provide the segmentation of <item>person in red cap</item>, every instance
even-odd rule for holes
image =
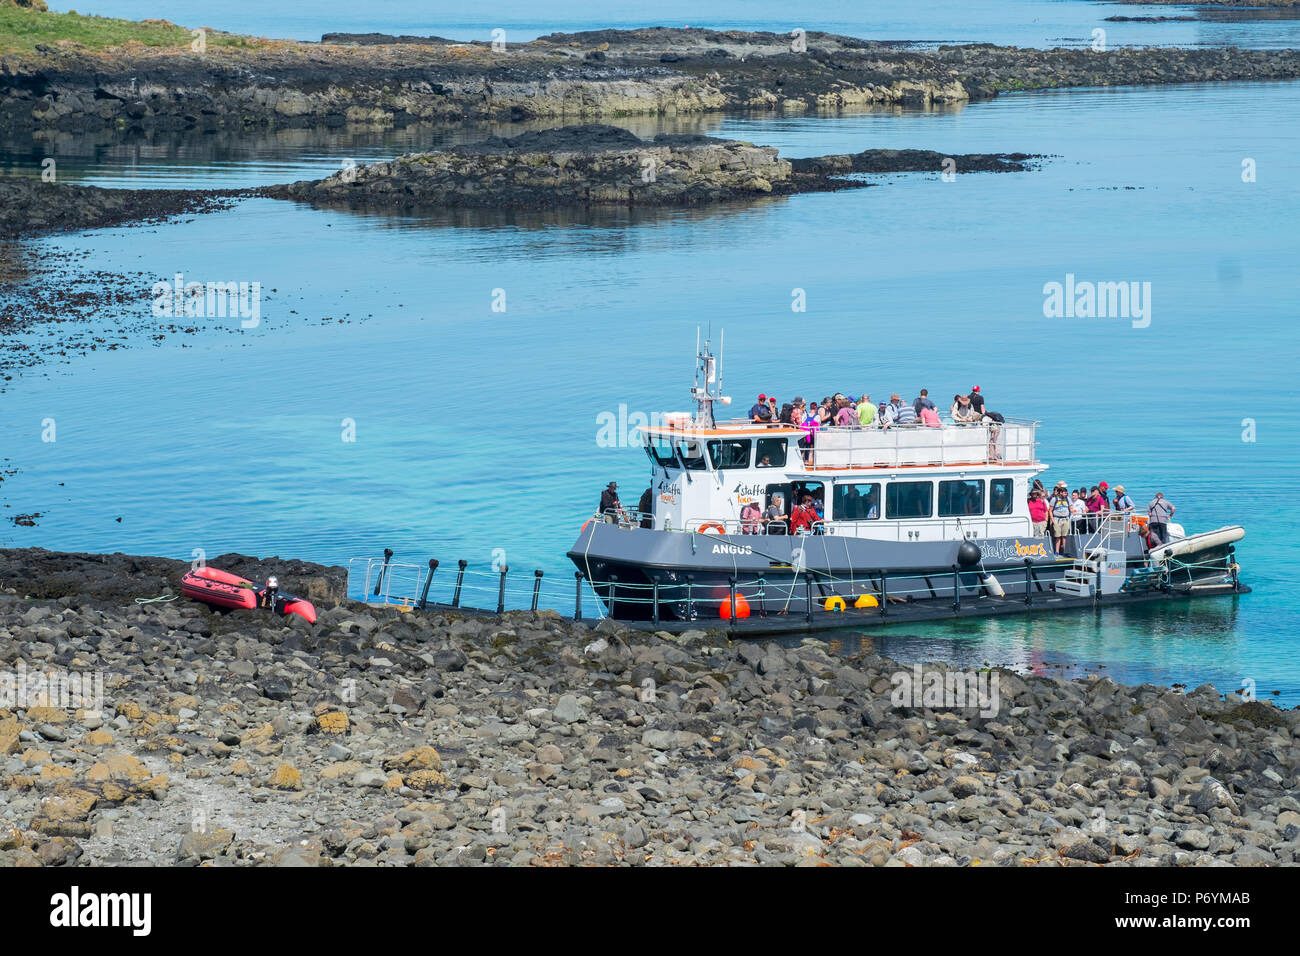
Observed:
[[[972,406],[981,418],[984,413],[984,398],[978,385],[972,387],[969,397]]]
[[[772,419],[772,412],[766,394],[760,393],[757,401],[751,408],[749,412],[752,422],[757,423],[769,423]]]

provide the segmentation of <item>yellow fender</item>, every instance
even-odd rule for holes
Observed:
[[[873,594],[863,594],[854,601],[854,606],[859,609],[866,608],[872,608],[880,606],[878,600]]]
[[[837,595],[834,595],[826,599],[823,606],[826,611],[837,612],[843,612],[846,607],[846,603],[843,598]]]

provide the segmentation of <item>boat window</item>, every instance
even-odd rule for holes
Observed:
[[[880,517],[879,501],[880,497],[880,483],[835,483],[834,490],[832,520],[872,520]]]
[[[773,483],[767,485],[764,497],[764,514],[768,519],[764,526],[765,532],[769,534],[787,534],[789,530],[789,519],[792,513],[791,501],[793,494],[792,484],[788,483]],[[770,510],[777,502],[780,497],[779,517]]]
[[[902,518],[930,518],[933,510],[933,483],[928,481],[923,482],[891,482],[886,487],[886,517],[891,519]]]
[[[938,513],[940,517],[954,517],[983,515],[984,509],[984,484],[982,480],[948,480],[939,482],[939,490]]]
[[[727,440],[711,440],[706,443],[710,461],[714,470],[723,470],[739,468],[748,468],[751,443],[750,439],[731,439]]]
[[[990,481],[990,513],[994,515],[1008,515],[1014,512],[1013,479],[1007,479],[994,479]]]
[[[705,465],[704,451],[699,441],[693,440],[679,440],[678,445],[680,455],[685,467],[689,470],[705,470]]]
[[[655,437],[648,440],[646,445],[647,451],[658,465],[665,467],[676,467],[677,462],[674,453],[671,440],[660,437]]]
[[[766,467],[785,468],[787,459],[788,444],[786,438],[761,438],[757,440],[756,459],[756,467],[762,468]]]

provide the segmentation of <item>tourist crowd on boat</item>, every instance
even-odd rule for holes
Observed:
[[[761,393],[749,411],[749,420],[756,424],[785,425],[804,429],[810,435],[823,428],[847,428],[942,427],[946,424],[960,425],[1004,422],[1003,415],[987,409],[980,388],[977,384],[967,394],[955,394],[944,422],[938,406],[924,387],[910,403],[903,400],[899,393],[891,393],[888,401],[874,402],[865,390],[860,396],[838,393],[809,402],[797,396],[791,402],[781,403],[773,396]]]
[[[1049,493],[1041,480],[1035,478],[1028,495],[1028,506],[1033,535],[1040,537],[1051,536],[1056,553],[1066,554],[1069,535],[1089,535],[1097,533],[1110,515],[1126,515],[1135,521],[1148,549],[1169,543],[1169,525],[1176,507],[1158,491],[1146,508],[1145,519],[1139,515],[1134,501],[1121,483],[1112,487],[1104,479],[1089,487],[1070,488],[1066,480],[1059,480]],[[787,513],[784,494],[774,493],[765,509],[755,501],[746,502],[740,512],[740,533],[745,534],[781,533],[818,534],[824,529],[825,503],[821,491],[807,490]],[[601,496],[599,513],[611,521],[627,516],[618,497],[616,483],[611,481]],[[652,490],[647,487],[638,505],[638,516],[643,527],[651,527]],[[874,492],[860,500],[859,513],[863,519],[879,518],[879,503]]]
[[[1071,489],[1065,480],[1058,481],[1050,492],[1040,479],[1035,479],[1029,493],[1028,504],[1033,533],[1037,536],[1052,536],[1056,553],[1066,553],[1066,539],[1072,534],[1093,534],[1100,529],[1108,516],[1116,514],[1134,516],[1148,547],[1155,547],[1169,542],[1169,525],[1176,507],[1158,491],[1147,506],[1145,519],[1138,513],[1134,501],[1121,483],[1112,489],[1107,481]]]

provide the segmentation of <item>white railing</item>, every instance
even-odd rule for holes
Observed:
[[[1034,420],[1008,419],[1003,422],[958,423],[943,418],[939,426],[927,426],[920,423],[883,427],[822,427],[814,431],[812,449],[800,449],[806,456],[809,469],[830,469],[953,465],[966,464],[1031,464],[1036,462],[1036,430],[1038,422]],[[668,435],[681,434],[702,442],[707,436],[691,436],[695,422],[670,423]],[[718,429],[733,428],[746,431],[765,428],[760,424],[738,419],[715,425]],[[801,437],[807,432],[796,426],[774,423],[765,427],[775,433]]]
[[[946,466],[964,464],[1029,464],[1036,460],[1036,422],[1009,422],[1003,423],[945,424],[935,427],[920,425],[893,426],[887,429],[869,428],[822,428],[815,433],[808,463],[810,470],[921,466]]]
[[[1087,535],[1080,544],[1080,554],[1088,555],[1095,551],[1124,551],[1129,531],[1137,528],[1134,514],[1130,512],[1110,512],[1105,514],[1093,514],[1079,519],[1080,529],[1075,532]]]

